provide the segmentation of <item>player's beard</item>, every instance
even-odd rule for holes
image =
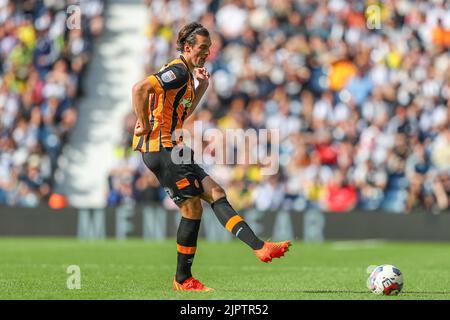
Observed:
[[[196,66],[198,68],[202,68],[204,65],[206,61],[206,58],[199,58],[198,62]]]

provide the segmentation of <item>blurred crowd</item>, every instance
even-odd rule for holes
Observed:
[[[262,175],[261,166],[250,162],[232,165],[202,164],[208,173],[225,188],[229,200],[238,211],[254,207],[260,210],[303,210],[310,207],[336,212],[345,212],[356,208],[406,214],[417,208],[436,214],[449,209],[450,185],[450,3],[442,0],[428,1],[359,1],[273,0],[177,1],[147,0],[148,16],[146,58],[146,75],[157,72],[161,66],[178,55],[175,49],[178,29],[192,21],[198,21],[210,30],[213,43],[206,67],[212,75],[207,93],[193,115],[186,121],[185,128],[194,134],[194,121],[201,121],[203,129],[277,129],[280,136],[279,172],[274,175]],[[172,209],[174,205],[159,185],[154,175],[144,166],[138,153],[130,149],[135,118],[131,112],[126,119],[123,140],[116,150],[116,165],[109,178],[110,184],[109,204],[114,205],[130,199],[140,202],[158,201]],[[216,150],[205,148],[203,154],[213,156]],[[234,149],[226,140],[226,149]]]
[[[81,82],[86,65],[89,61],[94,38],[102,32],[104,23],[103,18],[104,0],[0,0],[0,165],[0,204],[15,205],[33,207],[49,197],[52,191],[53,177],[59,155],[69,133],[77,121],[77,100],[83,93]]]

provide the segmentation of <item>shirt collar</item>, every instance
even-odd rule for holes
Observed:
[[[183,55],[180,55],[180,58],[187,68],[190,73],[191,73],[190,68],[189,70],[189,66],[186,60]]]

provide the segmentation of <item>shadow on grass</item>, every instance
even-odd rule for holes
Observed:
[[[303,290],[291,289],[293,290],[288,289],[284,290],[274,289],[273,290],[269,289],[253,289],[249,290],[243,289],[236,290],[224,289],[220,289],[220,291],[225,292],[242,292],[275,293],[297,293],[320,294],[340,294],[347,293],[362,294],[370,292],[367,290],[363,291],[361,290],[357,291],[347,290]],[[409,294],[427,294],[450,295],[450,291],[402,291],[401,293],[402,295]]]

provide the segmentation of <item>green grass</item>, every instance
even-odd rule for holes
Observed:
[[[0,238],[0,299],[218,299],[268,299],[272,300],[325,299],[375,299],[379,300],[426,299],[450,299],[450,243],[413,243],[357,241],[353,242],[327,242],[323,244],[307,244],[296,241],[285,258],[275,260],[269,264],[260,263],[250,249],[239,241],[217,243],[199,240],[198,249],[193,268],[193,274],[207,285],[216,289],[215,293],[194,293],[172,292],[171,284],[175,269],[176,257],[174,239],[160,242],[146,241],[139,239],[120,241],[110,240],[94,242],[87,242],[64,238]],[[405,284],[402,293],[396,297],[375,296],[366,289],[366,267],[378,264],[394,264],[404,273]],[[69,275],[66,271],[69,265],[78,265],[81,270],[81,290],[68,290],[66,283]]]

